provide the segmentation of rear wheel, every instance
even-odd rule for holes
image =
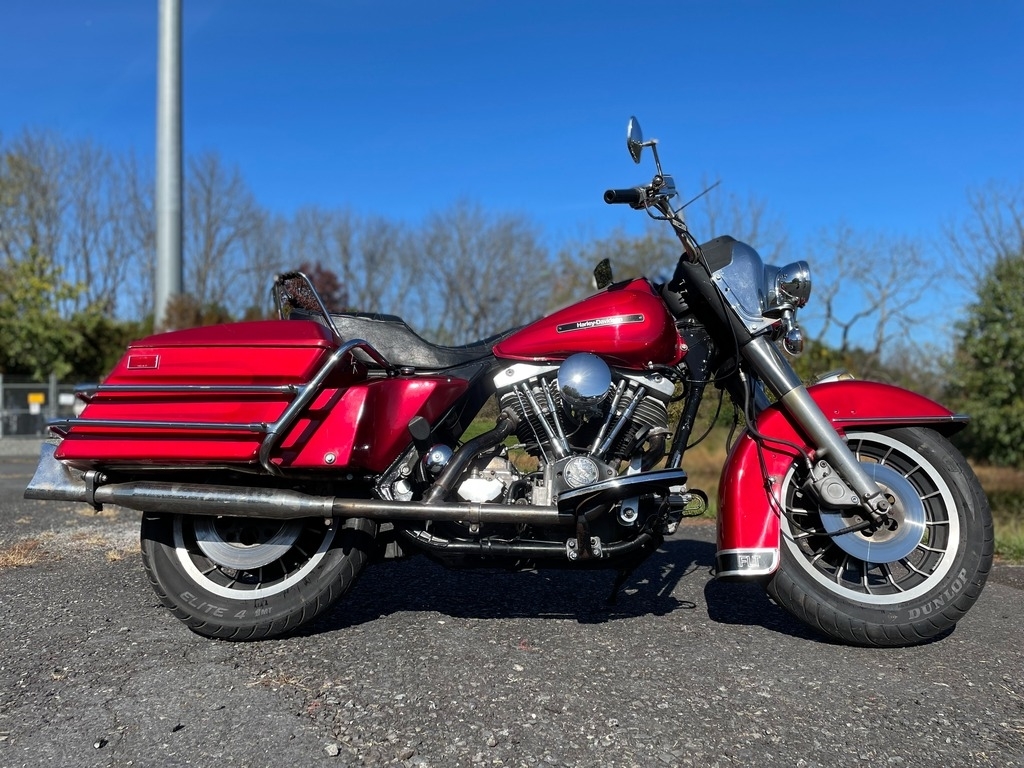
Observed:
[[[284,634],[320,615],[352,586],[367,560],[376,527],[368,520],[325,521],[321,518],[284,521],[225,517],[208,517],[146,513],[143,518],[141,534],[142,559],[148,576],[163,604],[195,632],[211,637],[235,640],[263,639]]]
[[[766,588],[776,601],[798,618],[843,642],[872,646],[910,645],[931,639],[952,628],[978,598],[992,563],[993,531],[989,505],[972,470],[948,440],[928,429],[909,428],[872,432],[852,432],[847,435],[849,447],[890,500],[892,524],[875,532],[835,533],[861,521],[859,514],[822,507],[804,488],[800,470],[794,467],[783,481],[784,516],[780,568]]]

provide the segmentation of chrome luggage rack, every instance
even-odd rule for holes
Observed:
[[[311,301],[321,313],[338,346],[311,379],[304,385],[84,385],[75,388],[75,396],[87,403],[105,393],[220,395],[296,395],[274,423],[260,422],[243,423],[233,422],[178,422],[117,419],[97,419],[69,418],[52,421],[47,426],[57,437],[66,438],[76,426],[88,427],[240,432],[265,435],[258,454],[259,464],[270,474],[281,475],[280,470],[270,462],[271,453],[299,415],[318,394],[324,382],[340,362],[356,350],[362,351],[391,376],[398,370],[375,348],[364,339],[342,339],[323,301],[310,280],[304,273],[296,271],[277,275],[272,288],[280,319],[286,319],[285,307],[300,299],[305,309]],[[284,295],[284,284],[291,280],[301,280],[306,290],[301,294]]]

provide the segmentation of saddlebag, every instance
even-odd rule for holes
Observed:
[[[80,417],[53,424],[50,429],[63,437],[55,456],[78,466],[122,464],[255,464],[271,429],[302,390],[321,372],[339,347],[331,332],[318,323],[271,320],[194,328],[155,335],[132,343],[110,375],[100,385],[79,389],[78,396],[87,403]],[[365,378],[365,368],[350,357],[337,363],[319,385],[324,393],[335,392]],[[309,427],[309,413],[318,405],[311,401],[304,419],[296,419],[291,429]],[[283,444],[290,435],[281,435]]]
[[[468,386],[467,380],[448,375],[400,375],[375,348],[361,338],[338,342],[331,329],[313,321],[275,320],[221,325],[163,333],[133,343],[103,384],[81,389],[78,396],[87,403],[80,417],[51,424],[51,430],[62,438],[54,457],[80,469],[159,468],[256,465],[272,475],[287,470],[351,470],[378,473],[386,469],[411,441],[408,424],[418,416],[435,425]],[[355,354],[371,356],[378,366],[373,376]]]

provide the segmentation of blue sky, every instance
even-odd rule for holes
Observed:
[[[965,212],[965,192],[992,179],[1020,180],[1024,164],[1024,2],[981,2],[659,2],[453,2],[184,0],[184,133],[187,153],[214,150],[239,167],[262,205],[285,214],[306,203],[353,208],[414,221],[465,196],[495,211],[524,212],[555,237],[638,226],[635,212],[602,205],[602,189],[647,181],[648,169],[632,166],[623,147],[628,116],[638,114],[648,136],[660,138],[663,162],[689,197],[702,177],[721,178],[727,191],[764,198],[797,238],[842,219],[859,227],[913,236],[935,234],[942,222]],[[5,0],[0,19],[0,133],[10,139],[24,127],[45,128],[151,157],[154,145],[157,0],[75,1]]]

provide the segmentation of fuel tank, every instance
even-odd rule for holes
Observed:
[[[599,355],[612,364],[629,369],[643,369],[651,365],[674,365],[681,360],[686,351],[671,314],[648,280],[641,278],[615,284],[597,294],[545,317],[517,331],[494,346],[493,352],[497,358],[524,361],[549,361],[562,360],[574,353],[589,352]]]

